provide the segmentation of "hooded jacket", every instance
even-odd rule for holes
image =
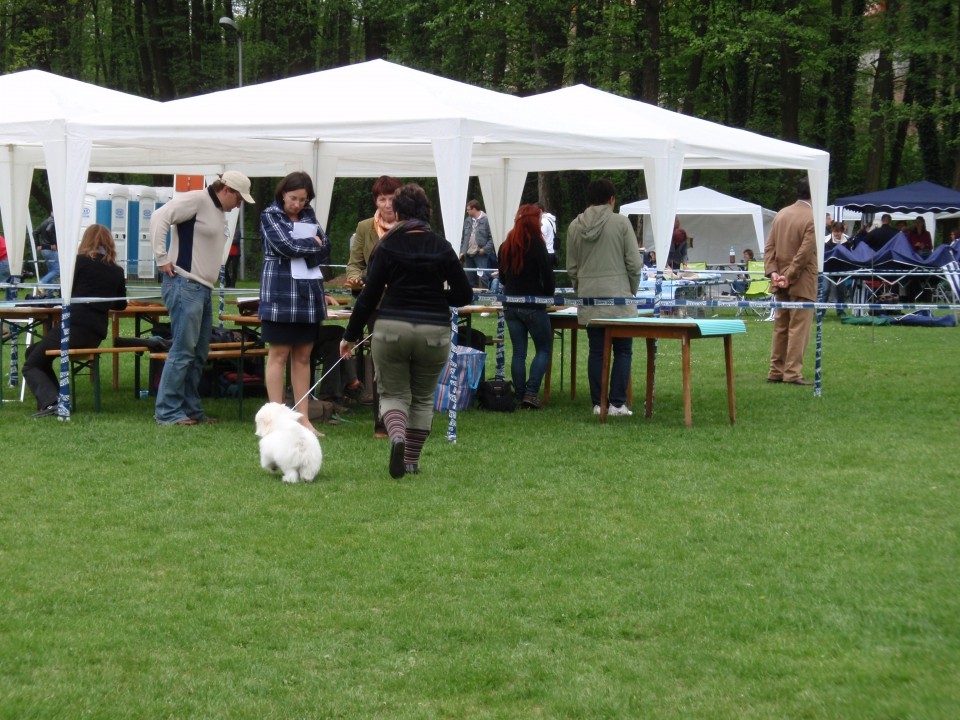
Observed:
[[[467,305],[473,299],[473,291],[456,253],[448,241],[432,232],[426,223],[406,220],[397,224],[384,236],[371,254],[365,287],[356,300],[344,338],[350,342],[358,341],[371,314],[380,302],[378,319],[389,319],[429,325],[446,325],[450,323],[450,307]]]
[[[614,213],[611,204],[591,205],[570,223],[567,238],[567,271],[576,294],[583,298],[600,298],[633,297],[638,290],[642,269],[642,260],[632,226],[626,217]],[[585,306],[578,309],[578,320],[582,325],[593,319],[635,317],[637,313],[636,305]]]

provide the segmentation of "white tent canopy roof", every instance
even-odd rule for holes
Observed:
[[[37,70],[29,70],[0,76],[0,95],[4,104],[3,118],[0,122],[0,209],[12,274],[21,274],[27,228],[30,185],[35,168],[46,168],[50,179],[51,199],[59,227],[62,218],[66,217],[66,188],[79,187],[80,194],[87,181],[85,174],[79,183],[64,176],[66,161],[64,144],[66,121],[70,118],[93,113],[108,114],[129,111],[147,114],[160,103]],[[68,244],[61,254],[61,272],[71,279],[76,245]],[[69,297],[70,288],[65,288],[65,295]]]
[[[156,113],[97,115],[70,124],[70,134],[78,143],[89,142],[93,150],[136,148],[139,153],[179,147],[185,157],[215,157],[226,166],[257,175],[276,175],[272,168],[249,168],[249,154],[266,145],[269,156],[284,158],[313,176],[317,189],[317,210],[322,223],[326,221],[333,181],[337,176],[374,177],[384,174],[438,177],[445,230],[449,239],[458,244],[469,176],[479,176],[488,213],[499,222],[502,238],[529,170],[571,167],[572,156],[618,158],[624,153],[623,139],[596,136],[590,127],[543,121],[527,111],[521,99],[439,77],[381,60],[373,61],[170,102]],[[631,153],[646,158],[667,158],[668,138],[650,136],[633,140]],[[395,90],[388,104],[372,89],[385,86]]]
[[[94,100],[84,106],[72,106],[44,136],[43,147],[48,169],[53,156],[63,169],[51,183],[64,197],[54,201],[58,225],[69,236],[79,232],[83,190],[89,169],[211,174],[229,168],[255,175],[278,176],[295,169],[310,171],[317,187],[317,211],[325,222],[334,178],[342,176],[373,177],[382,174],[438,177],[445,232],[451,242],[458,245],[469,175],[478,175],[497,240],[505,236],[529,170],[642,168],[654,210],[652,217],[658,247],[668,245],[682,168],[802,168],[809,173],[815,200],[825,206],[828,154],[689,117],[582,86],[520,99],[378,60],[157,105],[149,101],[132,98],[139,106],[109,106],[100,94],[123,95],[77,83]],[[385,85],[394,89],[394,99],[385,105],[371,89]],[[29,97],[3,96],[12,107],[29,103]],[[9,130],[6,121],[0,124],[0,137]]]
[[[772,211],[703,186],[697,186],[679,192],[676,214],[681,218],[681,226],[695,240],[688,254],[689,261],[702,261],[711,264],[726,264],[729,259],[729,249],[732,245],[739,257],[742,247],[750,247],[758,258],[762,256],[766,232],[776,213]],[[622,204],[619,211],[621,215],[651,215],[649,199]],[[652,232],[645,222],[643,229],[643,238],[645,247],[652,239]]]
[[[677,140],[674,147],[681,158],[679,167],[673,172],[659,174],[659,188],[646,177],[647,193],[653,204],[651,218],[659,268],[665,264],[671,238],[682,169],[793,169],[806,171],[810,182],[814,218],[825,216],[826,208],[829,156],[826,152],[767,137],[741,129],[728,127],[580,85],[527,98],[523,101],[540,116],[551,117],[579,118],[591,125],[597,132],[622,137],[640,137],[649,132],[668,133]],[[622,159],[611,168],[636,168],[636,161],[627,150],[627,140]],[[822,267],[823,239],[818,242],[818,259]]]

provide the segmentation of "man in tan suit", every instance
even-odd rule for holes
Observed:
[[[816,301],[818,285],[816,237],[808,180],[804,178],[798,182],[796,202],[780,211],[776,216],[765,245],[765,274],[769,276],[778,301]],[[814,313],[813,309],[795,310],[777,308],[772,343],[770,364],[767,381],[773,383],[787,383],[799,385],[813,385],[812,381],[805,379],[802,374],[803,361]]]

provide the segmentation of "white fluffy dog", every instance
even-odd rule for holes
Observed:
[[[281,403],[267,402],[255,415],[256,435],[261,438],[259,443],[261,466],[271,472],[282,471],[282,480],[287,483],[308,482],[312,481],[319,471],[322,463],[322,452],[318,438],[299,422],[301,414]]]

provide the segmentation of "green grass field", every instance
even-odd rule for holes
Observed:
[[[634,345],[635,415],[600,424],[590,411],[583,334],[576,401],[555,363],[551,405],[542,411],[461,413],[459,442],[444,441],[445,418],[439,415],[422,460],[423,473],[394,482],[387,474],[388,444],[373,439],[370,409],[354,410],[347,425],[325,427],[325,464],[316,483],[289,487],[259,468],[251,402],[241,423],[234,400],[207,401],[207,411],[223,420],[216,426],[158,428],[150,401],[132,399],[132,358],[125,357],[122,390],[105,390],[101,414],[93,414],[89,385],[81,380],[80,408],[69,423],[29,418],[33,403],[6,402],[0,412],[5,467],[0,490],[0,718],[843,718],[952,719],[960,716],[960,495],[957,466],[960,334],[957,329],[841,326],[831,314],[824,323],[823,390],[765,384],[771,323],[748,321],[748,333],[734,338],[738,423],[728,424],[721,342],[693,342],[693,428],[683,427],[679,344],[661,341],[654,418],[642,417],[643,344]],[[477,319],[491,333],[494,319]]]

